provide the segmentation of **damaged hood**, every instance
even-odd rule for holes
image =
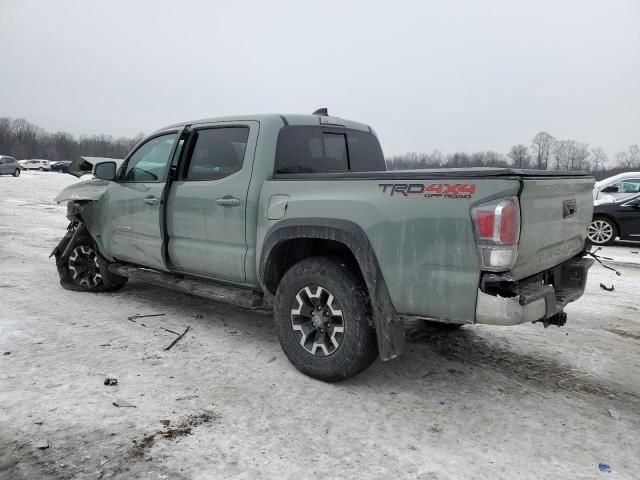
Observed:
[[[69,186],[64,189],[56,196],[54,200],[59,203],[65,201],[73,200],[84,201],[94,201],[99,199],[105,192],[110,182],[105,180],[89,180],[76,183]]]
[[[108,161],[114,161],[116,164],[116,170],[122,165],[123,161],[122,159],[111,158],[103,157],[95,157],[81,156],[80,158],[72,162],[69,168],[68,173],[74,176],[79,177],[88,174],[93,174],[95,165],[101,162]]]

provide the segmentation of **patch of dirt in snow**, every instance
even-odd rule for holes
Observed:
[[[134,454],[140,456],[153,446],[156,440],[160,438],[171,440],[192,434],[192,429],[202,425],[218,421],[221,417],[207,413],[202,413],[195,415],[191,415],[178,421],[172,425],[170,420],[162,420],[161,422],[164,426],[164,428],[153,433],[145,436],[139,441],[133,439],[134,449]]]
[[[615,328],[613,329],[608,329],[608,331],[615,334],[623,337],[630,338],[636,340],[640,340],[640,331],[637,331],[633,332],[621,329],[617,329]]]

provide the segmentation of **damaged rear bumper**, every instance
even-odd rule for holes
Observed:
[[[545,326],[551,323],[562,325],[565,317],[563,310],[565,305],[578,299],[584,293],[588,271],[594,261],[585,257],[572,259],[544,272],[522,280],[517,280],[509,274],[484,274],[478,293],[476,311],[476,323],[496,325],[514,325],[527,322],[543,322]]]

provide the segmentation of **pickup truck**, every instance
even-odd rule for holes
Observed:
[[[302,373],[326,381],[338,381],[363,371],[379,356],[386,361],[404,351],[404,320],[423,319],[458,325],[475,324],[514,325],[529,321],[562,326],[567,318],[562,308],[582,295],[592,259],[587,258],[586,234],[593,212],[592,191],[595,179],[585,173],[486,168],[388,171],[378,138],[370,126],[318,112],[311,115],[252,115],[193,121],[167,126],[140,142],[118,168],[112,160],[96,164],[93,179],[65,188],[55,200],[67,202],[68,231],[53,252],[63,288],[93,292],[113,291],[134,279],[249,308],[273,308],[276,331],[285,354]]]

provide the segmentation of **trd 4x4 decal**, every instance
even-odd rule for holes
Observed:
[[[384,184],[379,184],[383,193],[387,193],[391,196],[396,195],[401,195],[405,196],[418,195],[428,198],[465,199],[471,199],[476,190],[476,184],[457,184],[437,183],[429,184],[415,183],[411,184],[395,183],[386,183]]]

